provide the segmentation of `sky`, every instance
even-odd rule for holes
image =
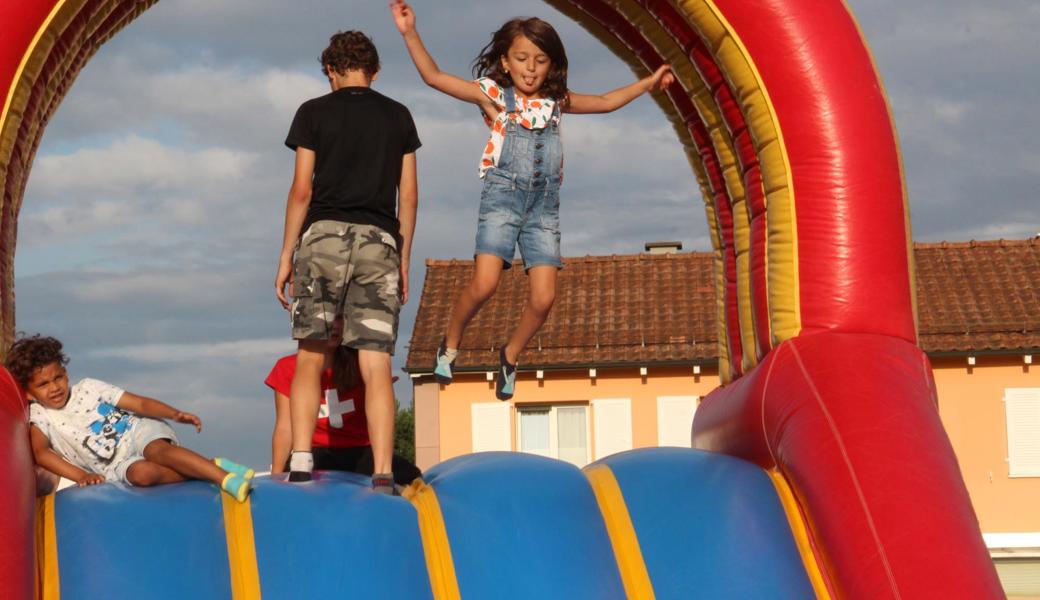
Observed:
[[[424,146],[418,151],[420,201],[410,280],[412,299],[404,309],[394,363],[399,401],[408,406],[412,391],[403,367],[425,273],[425,259],[471,258],[480,190],[476,167],[488,132],[475,109],[422,85],[382,1],[162,0],[107,43],[87,65],[49,124],[34,163],[20,216],[15,271],[17,330],[57,336],[66,344],[71,378],[95,377],[198,414],[205,424],[201,435],[178,425],[182,443],[207,455],[224,455],[267,469],[274,400],[262,381],[277,358],[294,351],[287,315],[274,297],[273,284],[294,157],[282,144],[297,105],[328,90],[317,57],[337,30],[362,29],[375,40],[383,66],[375,88],[410,107]],[[1040,123],[1033,104],[1040,95],[1040,4],[1030,0],[981,3],[964,0],[849,0],[873,53],[892,105],[903,156],[915,240],[1024,239],[1040,233],[1040,217],[1034,190],[1040,182]],[[685,250],[711,250],[702,202],[680,143],[658,106],[646,95],[612,115],[570,115],[563,126],[567,174],[561,210],[564,256],[637,253],[647,241],[681,240]],[[463,76],[493,30],[511,16],[539,16],[553,23],[567,47],[571,90],[600,94],[635,80],[627,66],[574,23],[541,1],[511,0],[508,15],[476,0],[415,1],[419,30],[441,69]]]

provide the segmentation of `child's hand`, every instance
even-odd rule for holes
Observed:
[[[275,286],[276,296],[284,309],[289,310],[290,306],[289,300],[285,297],[285,289],[287,284],[289,287],[289,295],[294,297],[294,292],[292,284],[292,274],[293,267],[291,258],[283,258],[279,260],[279,265],[276,277]]]
[[[93,473],[85,473],[74,481],[80,487],[101,484],[105,482],[104,476]]]
[[[201,432],[202,427],[201,420],[195,415],[191,413],[181,411],[177,411],[173,418],[174,421],[181,423],[194,425],[197,432]]]
[[[402,0],[394,0],[390,3],[390,7],[395,24],[401,34],[403,35],[415,30],[415,14],[411,7],[407,3]]]
[[[407,303],[409,296],[409,276],[408,271],[409,269],[407,263],[402,262],[399,271],[399,293],[402,305]]]
[[[669,64],[664,64],[657,69],[654,74],[647,78],[649,85],[649,91],[653,92],[662,91],[676,81]]]

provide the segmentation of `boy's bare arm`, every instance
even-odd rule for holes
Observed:
[[[282,250],[281,250],[275,284],[276,295],[283,307],[288,310],[290,305],[285,294],[285,286],[291,283],[293,254],[301,232],[311,200],[313,188],[313,178],[316,156],[315,151],[299,146],[296,151],[296,157],[293,181],[288,196],[286,211]],[[292,294],[291,287],[288,294]]]
[[[142,416],[160,419],[169,419],[182,423],[194,425],[199,433],[202,427],[201,420],[194,414],[179,410],[156,399],[137,395],[130,392],[124,392],[116,404],[119,408],[129,410]]]
[[[291,430],[289,396],[276,391],[275,396],[276,419],[272,436],[272,456],[271,473],[276,474],[284,472],[284,466],[289,457],[291,446]]]
[[[55,474],[75,482],[80,486],[104,483],[105,479],[102,475],[88,472],[72,464],[52,449],[48,438],[34,425],[30,425],[30,440],[33,453],[36,464]]]
[[[403,155],[402,170],[399,186],[398,218],[400,225],[401,244],[400,253],[401,267],[400,280],[402,304],[407,303],[408,297],[408,276],[412,243],[416,222],[418,194],[417,185],[417,164],[415,152]]]

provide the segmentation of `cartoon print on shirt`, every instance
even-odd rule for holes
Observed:
[[[106,402],[102,402],[97,407],[97,411],[102,417],[91,423],[90,428],[93,435],[88,435],[83,441],[83,446],[104,462],[110,462],[113,458],[120,439],[123,434],[132,426],[131,415]]]

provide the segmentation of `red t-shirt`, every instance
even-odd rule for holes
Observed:
[[[370,445],[364,403],[364,384],[341,393],[336,392],[333,382],[331,368],[323,372],[321,382],[323,395],[316,427],[312,440],[313,447],[347,448]],[[279,359],[266,379],[265,384],[288,397],[290,393],[291,382],[296,369],[296,354]]]

